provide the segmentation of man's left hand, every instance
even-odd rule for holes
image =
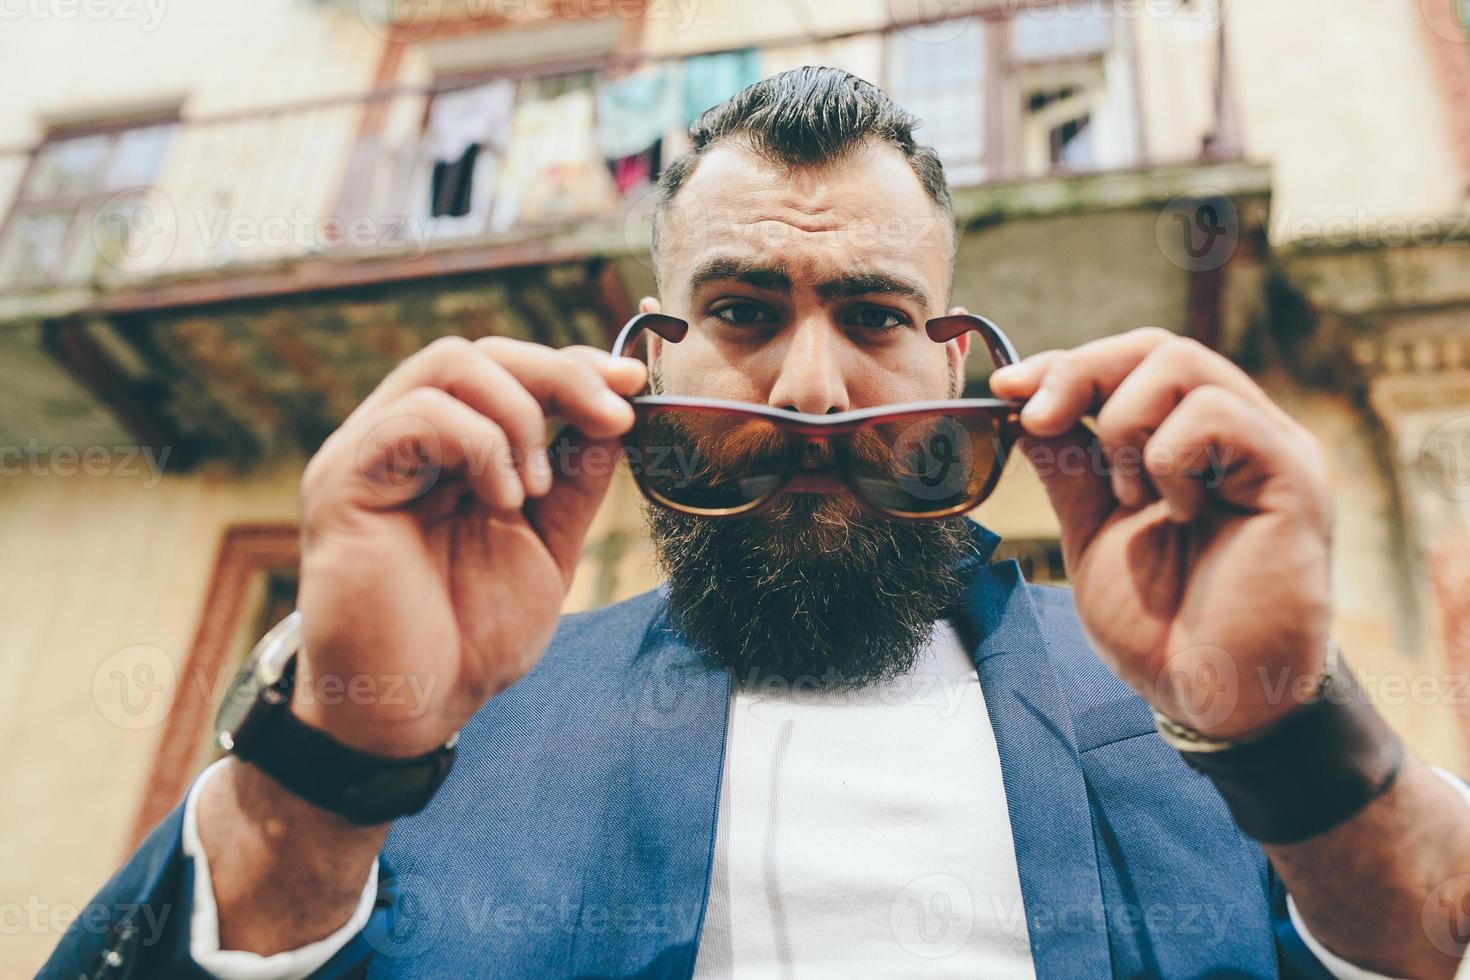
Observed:
[[[990,384],[997,397],[1025,400],[1022,446],[1044,482],[1060,522],[1064,556],[1081,621],[1098,652],[1123,679],[1168,717],[1216,737],[1235,737],[1265,728],[1310,695],[1326,660],[1330,614],[1331,491],[1324,456],[1314,437],[1280,408],[1239,367],[1201,344],[1156,328],[1145,328],[1062,351],[1043,352],[995,373]]]

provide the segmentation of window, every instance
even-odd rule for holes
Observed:
[[[919,142],[933,147],[943,163],[950,182],[957,185],[978,183],[986,178],[985,155],[986,110],[986,25],[982,20],[974,19],[961,23],[946,21],[930,25],[905,27],[892,35],[891,89],[897,102],[920,117],[923,123],[915,135]]]
[[[1063,63],[1044,65],[1020,70],[1016,77],[1020,116],[1019,163],[1021,171],[1028,176],[1040,176],[1056,170],[1082,171],[1096,169],[1101,163],[1098,153],[1097,132],[1106,89],[1105,76],[1100,64]]]
[[[174,135],[177,121],[172,118],[131,125],[54,131],[44,140],[23,183],[0,240],[0,289],[18,289],[90,280],[101,263],[114,263],[137,250],[129,237],[139,233],[138,215]]]
[[[1011,22],[1011,55],[1018,61],[1061,60],[1102,54],[1110,47],[1112,23],[1106,9],[1095,4],[1077,7],[1062,5],[1041,7],[1019,12]]]
[[[1106,4],[1051,4],[1022,9],[1006,19],[974,17],[896,29],[890,33],[890,89],[897,101],[924,119],[916,138],[936,149],[954,186],[1022,176],[1041,176],[1057,171],[1084,171],[1130,163],[1131,101],[1126,74],[1116,72],[1115,25]]]

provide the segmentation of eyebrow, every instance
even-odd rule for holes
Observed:
[[[784,264],[766,265],[736,258],[714,258],[704,262],[695,269],[690,278],[690,292],[714,282],[737,281],[762,289],[789,293],[792,288],[792,282]]]
[[[708,260],[697,266],[690,278],[690,292],[715,282],[740,282],[757,288],[789,294],[792,290],[792,280],[784,263],[763,264],[737,258],[720,257]],[[836,279],[828,280],[818,284],[817,293],[822,301],[865,295],[886,295],[903,297],[927,305],[929,295],[922,285],[906,277],[885,271],[860,269],[848,272]]]
[[[820,283],[817,288],[819,297],[825,301],[840,298],[868,295],[886,295],[903,297],[922,304],[928,304],[928,293],[920,284],[903,276],[881,271],[856,270],[845,274],[838,279]]]

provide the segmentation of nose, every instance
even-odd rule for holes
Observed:
[[[841,337],[833,326],[822,318],[813,318],[796,326],[783,353],[778,376],[768,399],[768,405],[810,414],[828,414],[846,411],[851,407],[842,365]]]

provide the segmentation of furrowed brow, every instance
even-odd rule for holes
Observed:
[[[782,265],[764,265],[734,258],[714,258],[703,263],[695,269],[690,278],[690,292],[714,282],[737,281],[762,289],[790,293],[792,288],[791,279]]]
[[[816,289],[822,301],[866,295],[886,295],[906,298],[927,305],[929,301],[928,293],[921,284],[902,276],[880,271],[856,271],[822,283]]]

